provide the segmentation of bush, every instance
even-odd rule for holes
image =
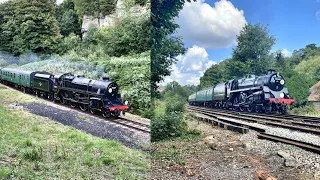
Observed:
[[[151,125],[151,141],[157,141],[180,136],[184,134],[187,130],[187,124],[185,120],[184,116],[182,112],[169,112],[165,114],[153,119]]]
[[[183,112],[184,110],[184,106],[185,102],[183,98],[177,95],[172,95],[174,96],[168,97],[165,99],[166,109],[166,113],[175,112],[175,111],[178,112]]]
[[[308,116],[312,116],[319,117],[320,116],[320,112],[319,112],[315,109],[314,105],[310,104],[308,104],[308,105],[300,107],[294,108],[290,111],[289,112],[290,114],[301,115]]]

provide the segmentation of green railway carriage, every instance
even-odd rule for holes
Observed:
[[[191,101],[195,101],[196,99],[196,93],[193,94],[188,97],[188,101],[190,102]]]
[[[206,101],[212,101],[213,99],[213,91],[214,93],[213,88],[215,87],[211,87],[207,89],[206,90],[206,99],[205,97]]]
[[[1,71],[1,75],[2,81],[5,81],[10,83],[17,84],[17,85],[29,88],[31,88],[32,84],[32,79],[34,75],[37,72],[21,70],[17,69],[9,68],[2,68]]]
[[[196,94],[196,101],[198,101],[202,102],[206,101],[206,95],[207,91],[205,90],[200,90],[202,91],[198,91]]]

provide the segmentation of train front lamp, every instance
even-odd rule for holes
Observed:
[[[281,99],[282,98],[284,98],[284,93],[282,91],[280,94]]]
[[[282,79],[281,81],[280,79],[280,84],[283,85],[284,85],[285,81]]]
[[[126,99],[125,104],[126,105],[128,105],[128,101]]]
[[[112,93],[112,88],[109,88],[108,91],[110,93]]]

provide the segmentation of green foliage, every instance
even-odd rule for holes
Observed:
[[[78,15],[81,17],[84,15],[87,15],[96,17],[100,17],[108,15],[114,12],[116,5],[116,0],[74,0],[74,3],[75,9]]]
[[[11,170],[8,168],[0,168],[0,179],[9,179],[11,174]]]
[[[187,130],[187,124],[183,116],[183,113],[179,112],[168,112],[161,116],[152,120],[151,127],[151,141],[157,141],[173,137],[177,137],[183,135]]]
[[[38,161],[42,160],[43,154],[43,150],[40,146],[40,148],[34,148],[30,150],[27,150],[23,152],[22,157],[27,160],[34,161]]]
[[[63,40],[64,51],[67,52],[73,49],[75,49],[80,46],[81,41],[80,37],[76,35],[73,33],[69,34],[67,37],[66,36]]]
[[[165,109],[166,113],[175,112],[183,112],[184,110],[184,105],[186,101],[185,100],[184,101],[185,97],[177,95],[178,94],[174,94],[173,96],[166,97],[165,100]]]
[[[313,84],[315,80],[316,81],[320,81],[320,55],[318,56],[312,56],[298,64],[295,68],[295,72],[296,71],[299,73],[303,74],[309,78],[313,80]]]
[[[309,89],[315,82],[313,81],[304,74],[296,73],[298,72],[293,72],[291,77],[287,78],[285,78],[286,80],[286,85],[285,85],[288,89],[290,97],[294,98],[297,106],[305,104],[310,93],[309,94]]]
[[[190,0],[173,1],[173,0],[168,1],[158,0],[151,0],[151,24],[151,59],[151,89],[152,96],[155,96],[156,89],[157,87],[156,83],[162,81],[164,77],[170,75],[169,67],[176,61],[175,57],[186,52],[183,43],[180,38],[172,35],[177,30],[178,26],[174,21],[174,19],[179,13],[183,6],[186,1],[190,2]]]
[[[289,110],[289,113],[299,115],[313,114],[317,113],[317,112],[315,108],[312,104],[307,104],[306,106],[293,108],[290,112]]]
[[[225,77],[225,68],[221,68],[224,66],[221,64],[217,64],[213,65],[205,71],[204,75],[201,77],[200,78],[200,87],[203,88],[209,87],[217,84],[223,81],[224,81],[228,80]]]
[[[59,45],[61,41],[61,37],[59,28],[58,23],[54,16],[54,7],[52,3],[48,0],[34,0],[30,1],[24,0],[19,0],[15,1],[10,1],[0,4],[0,19],[1,35],[0,50],[16,54],[17,55],[30,51],[37,53],[50,54],[59,52]]]
[[[78,15],[74,9],[74,4],[73,0],[64,0],[61,4],[57,6],[56,11],[56,18],[59,23],[61,33],[63,36],[67,36],[71,33],[73,33],[77,35],[81,35],[81,24],[80,24]]]
[[[92,38],[88,37],[86,38],[91,39],[104,47],[104,52],[110,56],[114,56],[119,57],[124,55],[133,54],[138,54],[150,50],[150,38],[149,36],[150,20],[148,15],[144,13],[136,15],[128,13],[119,19],[116,20],[117,24],[112,26],[108,26],[98,29],[94,34]]]
[[[252,24],[246,24],[237,37],[237,44],[236,48],[233,49],[233,59],[239,61],[246,63],[249,60],[259,61],[267,58],[270,51],[272,47],[275,43],[275,38],[273,35],[269,35],[269,31],[267,26],[264,26],[260,24],[250,25]]]
[[[133,57],[129,57],[113,58],[108,62],[103,62],[106,63],[106,71],[109,75],[111,80],[115,81],[121,88],[121,92],[123,96],[123,99],[128,100],[130,106],[133,110],[135,112],[146,116],[150,116],[150,105],[151,100],[150,93],[150,57],[149,53],[144,53],[139,56]]]

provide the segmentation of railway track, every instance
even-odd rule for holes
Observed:
[[[140,122],[124,117],[120,116],[121,117],[110,117],[109,119],[103,118],[100,115],[96,114],[92,114],[87,111],[86,112],[82,111],[79,111],[79,109],[70,107],[70,106],[58,103],[53,102],[47,99],[39,97],[36,98],[38,98],[42,100],[44,100],[57,106],[61,106],[67,108],[71,110],[75,110],[79,112],[80,113],[84,113],[91,116],[98,118],[102,120],[108,121],[114,123],[131,128],[145,133],[150,133],[150,126],[151,125]],[[23,93],[17,89],[16,89],[13,87],[7,86],[3,84],[0,83],[2,85],[12,90],[18,91],[22,93]],[[36,97],[31,94],[25,93],[26,94],[31,96],[34,97]]]
[[[203,108],[187,106],[188,109],[203,113],[209,116],[215,116],[213,117],[222,116],[237,119],[249,122],[257,123],[272,126],[280,127],[292,130],[296,130],[298,131],[320,135],[320,124],[314,124],[303,122],[297,122],[290,120],[283,120],[281,119],[264,116],[260,116],[247,114],[240,114],[236,112],[225,112],[214,110],[216,109],[212,110],[207,108]]]
[[[274,135],[266,133],[264,129],[258,128],[249,125],[245,122],[252,122],[267,125],[275,126],[289,129],[294,130],[298,130],[298,131],[320,135],[319,124],[312,124],[301,121],[299,122],[295,122],[292,120],[285,119],[281,119],[277,117],[271,116],[272,117],[267,116],[263,116],[255,114],[251,114],[220,110],[192,106],[186,105],[187,110],[197,112],[204,115],[215,118],[219,120],[227,123],[232,124],[237,127],[245,127],[259,132],[258,137],[259,138],[288,144],[297,146],[316,153],[320,154],[320,146],[313,144],[305,142]],[[234,121],[230,120],[233,119],[237,119],[244,122]],[[227,117],[226,119],[222,117]]]
[[[315,153],[320,154],[320,146],[315,145],[313,144],[300,141],[287,138],[281,137],[282,136],[277,136],[265,133],[260,133],[259,135],[258,133],[258,138],[263,139],[271,140],[272,141],[284,143],[292,145],[303,148],[304,149],[308,150]]]
[[[147,133],[150,133],[150,125],[143,123],[128,119],[121,117],[118,118],[111,121],[112,122],[125,126]]]

